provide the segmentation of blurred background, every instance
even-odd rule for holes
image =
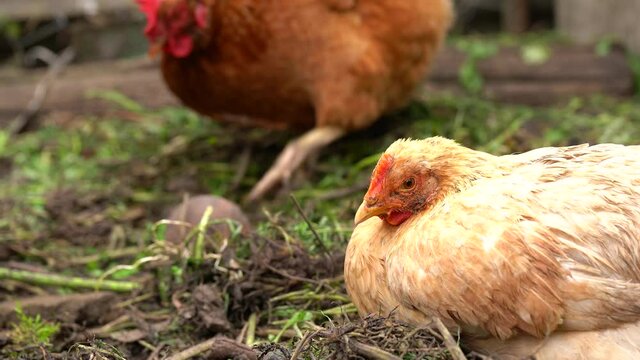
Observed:
[[[633,92],[632,75],[623,52],[614,52],[614,45],[622,45],[626,51],[640,51],[640,30],[636,25],[635,15],[640,8],[640,0],[620,0],[605,2],[594,0],[456,0],[457,19],[451,38],[492,34],[494,38],[477,43],[451,40],[437,63],[432,76],[433,90],[460,90],[460,86],[476,88],[481,75],[488,85],[481,90],[489,98],[509,102],[539,104],[565,100],[571,96],[602,92],[615,96],[629,95]],[[66,48],[72,50],[68,63],[85,67],[76,67],[52,87],[61,91],[49,95],[42,105],[43,110],[103,112],[105,108],[99,101],[86,101],[86,90],[112,89],[120,91],[150,107],[175,104],[174,98],[161,86],[158,74],[147,66],[150,62],[145,59],[147,44],[142,32],[145,19],[131,0],[3,0],[0,7],[0,124],[4,124],[26,107],[39,74],[26,71],[45,67]],[[523,63],[510,48],[494,57],[496,44],[521,46]],[[471,63],[492,57],[482,63],[477,73],[470,70]],[[125,59],[143,59],[142,63],[117,61]],[[551,49],[559,44],[563,45],[553,57]],[[547,65],[529,68],[527,64],[542,64],[549,61]],[[457,82],[463,76],[463,84]]]
[[[206,340],[218,333],[232,334],[249,346],[262,341],[287,341],[300,338],[302,330],[328,328],[356,316],[341,279],[344,250],[353,228],[353,218],[381,152],[399,137],[423,138],[435,135],[450,137],[470,147],[500,155],[545,146],[562,146],[587,142],[640,143],[640,56],[640,0],[455,0],[457,20],[432,69],[409,105],[383,117],[368,129],[350,133],[311,159],[291,180],[290,187],[264,203],[238,207],[214,203],[247,225],[244,232],[230,226],[222,236],[208,233],[209,217],[203,214],[213,194],[238,202],[264,173],[288,141],[301,133],[291,129],[279,131],[240,127],[213,121],[181,105],[167,88],[160,74],[159,60],[147,57],[148,43],[143,34],[145,19],[133,0],[0,0],[0,357],[42,358],[47,351],[61,358],[72,352],[82,359],[158,359]],[[407,344],[387,340],[386,327],[372,322],[367,329],[356,329],[392,353]],[[419,359],[428,343],[428,358],[448,358],[440,341],[428,333],[411,344]],[[164,229],[183,201],[190,215],[187,239]],[[399,341],[406,336],[398,326],[391,337]],[[193,203],[186,200],[196,194],[206,194]],[[334,351],[336,343],[317,351]]]

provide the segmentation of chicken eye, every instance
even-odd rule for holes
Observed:
[[[403,189],[409,190],[413,188],[415,185],[415,179],[412,177],[411,177],[404,180],[402,185]]]

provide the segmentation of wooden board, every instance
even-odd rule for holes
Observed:
[[[565,101],[574,96],[587,96],[599,93],[617,97],[630,96],[634,90],[633,76],[623,51],[615,49],[607,56],[597,56],[592,46],[557,46],[552,48],[549,60],[537,65],[526,64],[517,48],[504,48],[492,57],[478,62],[477,68],[485,83],[481,94],[486,98],[502,102],[530,105],[546,105]],[[460,94],[464,91],[457,80],[459,69],[465,59],[465,54],[450,48],[441,53],[429,81],[423,89],[430,91],[449,91],[455,94]]]
[[[501,49],[494,57],[478,62],[478,68],[484,79],[483,96],[497,101],[533,105],[545,105],[564,101],[574,96],[588,96],[599,92],[613,96],[630,96],[633,92],[633,79],[624,55],[620,50],[603,57],[597,56],[591,47],[557,47],[552,50],[552,56],[546,63],[538,65],[528,65],[522,59],[518,50],[514,48]],[[179,103],[168,91],[161,78],[157,63],[144,59],[126,60],[76,65],[68,69],[53,85],[44,107],[45,111],[68,112],[74,114],[106,114],[122,111],[112,104],[87,97],[92,91],[107,90],[118,90],[151,109]],[[0,70],[0,123],[12,118],[24,108],[32,96],[35,84],[43,75],[42,71],[25,72]],[[437,59],[431,77],[421,88],[428,93],[443,92],[458,94],[465,92],[458,82],[458,71],[465,58],[464,54],[452,48],[445,48]]]

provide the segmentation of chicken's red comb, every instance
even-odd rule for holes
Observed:
[[[158,38],[160,30],[158,26],[158,11],[160,7],[161,0],[135,0],[139,6],[141,12],[145,14],[147,18],[147,22],[146,26],[144,30],[145,35],[153,42]]]
[[[203,29],[207,27],[209,9],[208,8],[205,4],[201,3],[197,3],[195,7],[195,19],[196,23],[199,28]]]
[[[375,195],[381,192],[384,180],[390,170],[394,160],[393,156],[389,154],[384,153],[380,158],[373,172],[369,188],[365,196]]]
[[[135,0],[139,7],[141,11],[142,12],[150,18],[153,17],[157,16],[157,12],[160,6],[160,4],[161,0]]]

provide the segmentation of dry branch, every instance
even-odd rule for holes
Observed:
[[[345,339],[351,349],[358,354],[367,358],[374,360],[402,360],[401,358],[383,350],[377,347],[369,345],[350,339]]]
[[[242,358],[250,360],[257,359],[257,354],[250,348],[234,340],[221,336],[217,336],[212,338],[176,354],[166,359],[167,360],[186,360],[210,350],[210,353],[207,359],[212,360],[225,360],[231,358]]]

